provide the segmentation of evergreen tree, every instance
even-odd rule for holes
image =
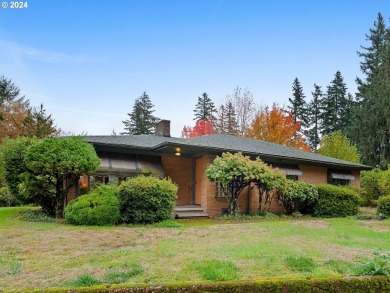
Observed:
[[[226,105],[226,130],[225,132],[226,134],[237,135],[238,133],[237,117],[235,109],[233,103],[230,101],[228,101]]]
[[[288,107],[294,117],[294,122],[295,124],[298,120],[301,124],[302,128],[306,128],[308,125],[307,109],[307,105],[305,101],[305,96],[303,92],[303,89],[300,82],[299,82],[298,78],[295,78],[292,88],[293,93],[293,97],[289,99],[290,104]]]
[[[217,111],[217,116],[215,122],[215,129],[216,133],[223,134],[225,133],[226,125],[226,112],[225,105],[223,104],[221,105],[220,105]]]
[[[38,138],[43,138],[54,135],[55,136],[60,134],[61,130],[57,128],[51,115],[47,115],[42,103],[39,107],[35,107],[30,109],[24,123],[25,125],[25,136],[34,136]]]
[[[328,135],[335,131],[340,130],[344,131],[346,126],[348,123],[346,115],[348,105],[347,92],[347,88],[340,71],[336,71],[335,77],[327,88],[327,93],[323,100],[322,107],[322,112],[319,118],[322,120],[321,135]]]
[[[374,77],[376,76],[383,61],[383,57],[382,53],[386,44],[386,34],[388,34],[388,29],[386,29],[385,22],[380,12],[378,14],[377,19],[374,23],[374,28],[370,28],[369,33],[370,34],[366,34],[366,41],[370,41],[370,46],[368,47],[361,46],[362,52],[357,52],[359,57],[363,58],[360,64],[360,68],[363,73],[366,77],[363,79],[357,78],[356,81],[358,85],[358,91],[357,96],[359,99],[363,96],[365,91],[371,82]]]
[[[237,114],[236,116],[235,108],[231,100],[227,100],[226,103],[220,106],[217,112],[217,117],[215,123],[216,132],[221,134],[225,134],[238,135]]]
[[[151,101],[148,95],[144,92],[140,97],[136,99],[133,107],[133,111],[127,114],[129,117],[129,119],[124,121],[123,122],[125,126],[124,128],[125,132],[120,133],[122,134],[136,134],[134,135],[143,134],[153,134],[154,132],[155,126],[159,119],[152,115],[154,106]]]
[[[216,111],[215,105],[209,97],[206,92],[204,93],[203,93],[201,97],[198,97],[198,100],[194,111],[193,109],[194,115],[195,115],[194,120],[206,120],[204,121],[210,120],[214,120],[215,118],[214,114]]]
[[[20,89],[13,83],[11,79],[8,79],[4,76],[0,76],[0,105],[2,105],[6,102],[11,102],[18,98],[19,97]]]
[[[314,92],[311,92],[313,97],[309,104],[308,110],[309,128],[307,131],[307,137],[312,150],[316,151],[318,146],[320,142],[320,122],[321,106],[323,95],[321,88],[321,86],[314,84]]]
[[[355,142],[362,157],[363,163],[379,167],[385,169],[390,161],[390,102],[390,31],[385,25],[382,15],[379,13],[373,29],[370,29],[370,34],[366,36],[366,40],[370,41],[370,47],[361,47],[364,51],[357,54],[364,59],[361,62],[361,70],[364,75],[364,79],[357,78],[359,103],[353,113],[353,123],[348,132],[348,136]]]

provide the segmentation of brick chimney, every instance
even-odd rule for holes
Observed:
[[[156,125],[155,131],[155,135],[167,137],[171,137],[170,132],[170,120],[160,120]]]

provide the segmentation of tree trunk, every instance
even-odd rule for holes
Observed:
[[[58,180],[56,183],[56,218],[63,218],[64,216],[64,195],[61,186],[63,183],[62,181]]]

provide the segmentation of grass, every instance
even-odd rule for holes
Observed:
[[[241,280],[248,279],[275,277],[333,276],[354,274],[353,268],[363,257],[371,259],[374,251],[390,254],[390,220],[358,220],[354,218],[322,219],[304,217],[300,218],[284,217],[286,218],[239,221],[225,221],[216,219],[170,220],[157,225],[147,225],[100,227],[72,226],[61,223],[43,222],[29,222],[20,219],[20,213],[32,208],[0,208],[0,235],[4,235],[0,244],[0,288],[5,289],[34,287],[35,288],[56,287],[88,281],[87,275],[102,283],[146,283],[200,281],[207,279],[231,277]],[[291,266],[287,265],[287,257],[296,258],[300,256],[310,259],[316,264],[310,271],[299,270],[297,264]]]
[[[238,272],[239,270],[237,266],[233,262],[229,261],[211,260],[204,260],[206,261],[195,263],[194,266],[197,270],[200,275],[204,280],[219,281],[227,281],[237,279],[239,276]]]
[[[286,263],[287,265],[291,270],[303,273],[312,273],[316,267],[316,263],[310,258],[302,256],[297,257],[295,256],[288,256],[286,259]]]

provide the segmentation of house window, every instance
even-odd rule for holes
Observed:
[[[343,170],[329,170],[328,175],[328,183],[334,185],[341,185],[346,186],[344,185],[349,185],[352,180],[355,180],[355,176],[353,175],[352,175],[351,171]]]
[[[328,184],[340,186],[346,186],[350,184],[350,180],[338,179],[332,178],[328,178]]]
[[[298,181],[298,175],[286,175],[286,178],[290,180],[297,181]]]
[[[222,183],[221,183],[217,181],[216,182],[216,190],[215,197],[218,198],[224,198],[226,197],[226,193],[225,195],[223,188],[224,190]]]

